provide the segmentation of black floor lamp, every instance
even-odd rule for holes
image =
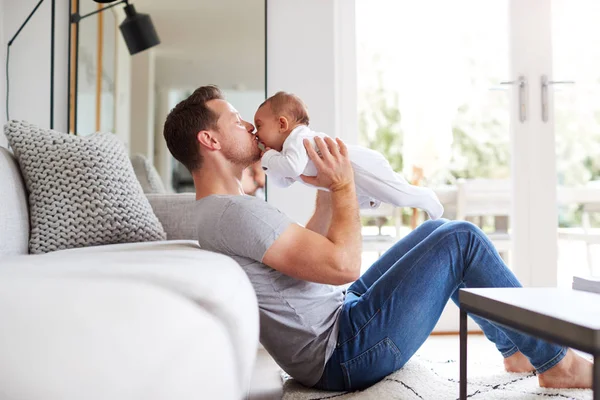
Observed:
[[[134,5],[127,0],[122,0],[115,2],[117,0],[93,0],[98,3],[115,3],[84,15],[77,13],[71,13],[71,8],[69,9],[70,19],[70,25],[75,23],[77,31],[75,45],[77,50],[78,40],[78,30],[79,22],[83,19],[121,4],[125,4],[124,9],[126,17],[119,27],[131,56],[159,44],[160,40],[149,15],[136,12]],[[56,0],[51,0],[51,4],[50,67],[50,128],[54,129],[54,81],[55,17]],[[45,0],[39,0],[39,1],[15,34],[8,42],[6,62],[6,119],[9,120],[9,61],[10,47],[23,29]],[[70,97],[71,43],[71,36],[69,33],[69,69],[68,92]],[[76,116],[76,96],[75,98],[75,118]],[[71,0],[71,2],[80,0]],[[66,119],[69,120],[69,114]]]
[[[75,63],[77,63],[78,56],[79,30],[79,22],[83,19],[117,6],[121,4],[125,4],[124,9],[126,17],[119,27],[130,54],[133,55],[157,45],[161,43],[149,15],[136,12],[134,5],[130,4],[128,0],[122,0],[115,2],[117,0],[94,0],[95,2],[104,4],[111,3],[115,3],[84,15],[81,15],[77,12],[70,14],[70,23],[75,25],[76,29],[75,38]],[[74,119],[73,123],[74,133],[77,133],[77,96],[78,70],[75,64],[74,90],[73,103]],[[70,121],[71,101],[71,60],[71,35],[69,35],[69,83],[68,85],[69,103],[67,120]],[[79,0],[70,0],[75,1],[79,2]]]
[[[125,3],[124,10],[126,15],[126,19],[119,26],[131,56],[161,43],[149,15],[137,12],[133,4],[129,4],[129,0],[120,0],[120,1],[90,13],[81,16],[77,12],[71,14],[70,22],[77,24],[83,19],[119,5]],[[117,0],[94,0],[95,2],[105,4],[114,2]]]

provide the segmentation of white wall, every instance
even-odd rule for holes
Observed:
[[[139,11],[150,14],[161,39],[161,45],[156,48],[156,81],[171,89],[194,88],[210,83],[218,85],[222,89],[229,89],[242,86],[249,90],[264,90],[265,47],[263,30],[264,20],[265,0],[178,0],[166,2],[162,0],[139,0]]]
[[[154,157],[154,128],[155,120],[154,115],[155,107],[154,103],[155,91],[154,83],[155,81],[155,62],[154,51],[151,49],[132,56],[131,65],[131,113],[130,148],[131,154],[141,154],[145,156],[152,162]]]
[[[340,137],[348,143],[356,143],[357,137],[356,94],[356,77],[354,0],[307,0],[303,1],[289,0],[269,0],[268,4],[267,27],[267,84],[268,96],[279,90],[292,92],[300,96],[306,103],[309,109],[311,125],[314,129]],[[297,183],[288,189],[282,190],[272,185],[268,187],[268,201],[299,223],[306,223],[314,209],[315,190],[309,188]],[[290,29],[289,21],[300,21],[308,29]]]
[[[265,99],[265,95],[264,90],[235,90],[221,89],[228,102],[232,104],[240,114],[243,119],[250,122],[254,122],[254,114],[259,106]]]
[[[5,74],[6,54],[4,49],[6,48],[6,42],[4,38],[4,16],[4,0],[0,0],[0,46],[2,46],[2,57],[0,57],[2,61],[0,64],[0,127],[3,127],[6,121],[5,110]],[[7,147],[7,141],[2,128],[0,134],[0,147]]]
[[[11,47],[9,71],[10,77],[10,93],[9,102],[11,119],[21,119],[43,127],[50,127],[50,55],[51,1],[45,1],[22,31]],[[56,0],[55,19],[55,53],[54,128],[64,132],[67,128],[68,39],[69,26],[68,17],[69,0]],[[2,56],[2,86],[1,97],[6,95],[4,84],[5,76],[4,66],[6,62],[6,45],[36,5],[38,0],[0,0],[0,17]],[[5,111],[4,98],[0,103],[2,107],[0,122],[5,123]]]

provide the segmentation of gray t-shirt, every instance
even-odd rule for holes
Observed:
[[[249,277],[257,296],[260,313],[260,341],[275,360],[287,373],[305,385],[312,386],[320,379],[326,362],[334,351],[337,340],[338,328],[337,320],[344,298],[344,290],[334,286],[298,280],[267,266],[261,262],[267,250],[292,222],[289,218],[267,202],[252,196],[212,195],[197,201],[195,213],[197,217],[199,244],[203,249],[220,253],[230,256],[239,263]]]

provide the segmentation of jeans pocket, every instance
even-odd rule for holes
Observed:
[[[361,354],[341,364],[345,382],[346,390],[360,390],[368,387],[379,381],[388,375],[401,367],[401,352],[391,339],[385,338]]]

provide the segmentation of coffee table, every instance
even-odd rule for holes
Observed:
[[[600,295],[576,290],[552,288],[488,288],[484,289],[461,289],[459,293],[460,313],[460,400],[467,399],[467,313],[477,315],[503,326],[555,343],[584,351],[594,356],[593,380],[593,400],[600,400]]]

